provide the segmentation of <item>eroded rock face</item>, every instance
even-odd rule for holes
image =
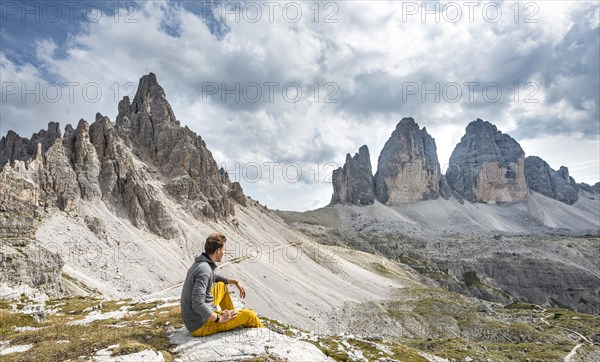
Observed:
[[[333,171],[332,178],[334,193],[333,192],[331,203],[348,203],[360,205],[369,205],[374,203],[375,198],[373,177],[368,147],[364,144],[352,158],[348,153],[344,166]]]
[[[116,214],[125,213],[133,225],[168,239],[177,237],[182,233],[171,209],[178,203],[198,218],[225,219],[234,214],[234,204],[246,205],[246,198],[239,183],[231,183],[227,173],[218,170],[214,159],[202,139],[186,127],[181,127],[153,73],[141,78],[138,91],[132,104],[126,96],[120,103],[116,125],[99,113],[91,126],[82,118],[75,129],[68,124],[63,135],[57,122],[49,122],[48,128],[32,135],[31,139],[23,138],[11,131],[0,140],[0,232],[5,250],[0,265],[3,272],[3,279],[12,282],[23,281],[53,293],[61,293],[60,273],[63,263],[56,254],[40,249],[35,256],[43,255],[47,275],[41,275],[34,270],[35,261],[31,257],[35,231],[43,213],[55,207],[66,212],[73,211],[80,200],[104,202]]]
[[[19,170],[25,167],[24,162],[18,161],[17,167],[11,169],[0,173],[0,238],[3,241],[15,240],[18,245],[18,240],[32,238],[35,231],[34,224],[34,220],[40,217],[40,210],[38,206],[40,197],[40,190],[35,184],[23,177]]]
[[[138,90],[132,104],[126,96],[120,103],[116,125],[98,113],[95,122],[90,125],[84,120],[80,120],[75,130],[68,124],[62,136],[58,123],[50,122],[47,129],[34,134],[30,140],[22,137],[11,131],[0,140],[0,160],[4,161],[2,171],[5,177],[25,178],[31,182],[38,195],[34,202],[45,207],[55,206],[64,211],[70,211],[79,199],[90,200],[101,199],[113,210],[125,210],[132,223],[140,228],[149,230],[166,238],[173,238],[180,234],[176,221],[170,217],[164,201],[171,198],[183,205],[197,218],[224,219],[234,214],[234,202],[245,206],[245,196],[239,183],[231,183],[226,172],[219,171],[213,158],[202,139],[186,127],[181,127],[165,97],[164,91],[158,83],[155,75],[151,73],[141,78]],[[16,161],[25,162],[17,166]]]
[[[59,255],[44,248],[29,239],[26,244],[22,246],[18,246],[10,244],[6,244],[2,246],[2,253],[0,253],[0,270],[2,270],[0,277],[0,283],[6,283],[10,285],[26,284],[36,288],[52,297],[58,297],[64,295],[65,289],[61,281],[61,273],[64,262]]]
[[[25,138],[21,138],[18,134],[10,130],[5,137],[0,138],[0,166],[12,160],[27,160],[32,156],[27,152],[29,140]]]
[[[166,238],[173,238],[180,235],[180,231],[165,207],[163,193],[149,173],[146,166],[140,162],[136,162],[132,152],[119,137],[115,128],[108,118],[98,115],[97,121],[93,123],[90,129],[90,139],[96,150],[101,167],[99,175],[99,185],[104,202],[113,210],[124,209],[133,225],[142,229],[147,229]]]
[[[425,128],[421,129],[412,118],[403,118],[399,123],[382,150],[378,160],[378,167],[374,179],[376,196],[379,201],[388,205],[395,205],[431,199],[436,199],[439,195],[439,186],[441,177],[435,141],[427,132]]]
[[[37,157],[26,162],[18,160],[14,161],[12,166],[8,165],[0,173],[0,282],[6,282],[12,284],[24,283],[35,287],[52,296],[59,296],[65,291],[60,281],[60,272],[64,264],[60,256],[36,244],[34,235],[37,226],[42,217],[44,204],[43,199],[47,194],[37,183],[46,178],[40,166],[43,163],[40,144]]]
[[[568,169],[563,166],[557,171],[553,170],[545,161],[538,157],[534,156],[530,156],[525,159],[525,176],[527,181],[528,187],[532,190],[557,200],[571,205],[578,200],[578,186],[569,174]]]
[[[155,167],[168,178],[166,189],[179,202],[186,205],[194,215],[218,219],[234,215],[234,206],[229,195],[239,193],[241,185],[233,186],[226,173],[220,173],[217,165],[203,140],[187,127],[181,127],[165,97],[164,89],[158,84],[155,74],[151,73],[141,78],[136,96],[131,104],[127,96],[119,104],[119,113],[117,117],[117,131],[120,137],[135,150],[138,157]],[[238,196],[236,200],[243,200]]]
[[[247,206],[247,202],[246,197],[243,192],[243,190],[239,182],[234,182],[231,184],[230,193],[230,197],[234,199],[237,203],[243,206]]]
[[[466,134],[461,138],[461,142],[457,144],[451,156],[448,170],[445,176],[452,189],[463,198],[472,202],[509,202],[524,199],[529,195],[524,171],[525,167],[525,161],[524,152],[518,143],[508,135],[504,134],[489,122],[478,119],[469,124],[466,129]]]
[[[581,183],[577,184],[578,188],[587,192],[592,193],[600,193],[600,182],[595,183],[593,186],[586,183]]]

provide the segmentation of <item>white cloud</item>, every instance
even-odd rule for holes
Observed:
[[[571,77],[572,68],[581,69],[576,62],[592,59],[596,38],[585,38],[585,29],[596,26],[592,15],[598,12],[598,4],[570,2],[537,3],[536,23],[524,23],[524,17],[535,10],[520,3],[520,19],[515,23],[513,3],[503,2],[503,17],[497,24],[485,21],[478,5],[472,23],[466,15],[467,8],[462,5],[463,17],[455,24],[442,17],[437,24],[431,14],[422,23],[421,14],[407,16],[406,2],[340,2],[327,8],[320,2],[318,15],[313,2],[291,2],[302,6],[302,16],[298,22],[285,21],[281,12],[284,2],[276,9],[273,23],[266,15],[269,9],[262,7],[263,17],[256,23],[227,17],[228,32],[221,40],[212,34],[203,19],[182,7],[162,2],[145,2],[133,23],[106,17],[95,23],[84,24],[81,32],[72,34],[65,44],[55,44],[51,39],[39,39],[34,59],[30,63],[15,65],[0,48],[0,60],[3,82],[46,85],[48,75],[63,82],[78,82],[73,102],[64,96],[57,102],[22,102],[20,95],[9,95],[3,90],[1,132],[11,129],[27,136],[45,126],[50,120],[74,124],[81,116],[91,121],[97,111],[115,119],[118,99],[133,92],[130,84],[149,72],[156,73],[179,120],[203,137],[219,164],[279,162],[298,162],[308,169],[311,163],[343,162],[347,153],[354,154],[363,143],[369,146],[374,172],[381,148],[402,116],[411,116],[436,139],[440,164],[445,164],[468,123],[478,117],[494,123],[505,133],[514,132],[528,154],[527,144],[547,161],[559,159],[566,165],[588,162],[587,166],[572,167],[572,176],[591,183],[598,149],[578,146],[573,129],[599,121],[592,118],[598,114],[598,92],[578,91],[597,70]],[[302,210],[330,202],[331,186],[324,183],[280,183],[242,183],[249,195],[259,200],[270,198],[269,207]],[[258,102],[221,102],[219,94],[203,99],[203,87],[209,83],[230,87],[256,82],[264,93]],[[423,90],[405,101],[402,96],[408,82],[429,87],[455,82],[460,83],[463,93],[458,102],[421,100]],[[520,87],[533,80],[540,86],[537,105],[514,102],[509,87],[518,80]],[[482,98],[481,85],[472,95],[462,81],[497,82],[504,88],[501,102],[491,103]],[[297,103],[285,102],[280,89],[289,82],[296,82],[302,86],[303,98]],[[551,146],[543,147],[554,136],[541,136],[544,132],[557,133],[565,145],[572,141],[578,152],[562,152]],[[567,36],[573,36],[584,48],[554,55]],[[94,103],[80,91],[87,85],[90,94],[96,89],[95,84],[102,90],[102,97]],[[334,103],[323,102],[332,89],[327,87],[328,81],[338,86]],[[576,15],[588,14],[586,26],[574,30]],[[273,101],[269,102],[266,82],[278,82]],[[66,57],[56,57],[57,49],[65,50]],[[557,92],[564,92],[564,98],[554,102]],[[547,126],[556,121],[563,122],[557,127]],[[315,102],[315,84],[320,91]],[[326,17],[337,22],[325,23]]]

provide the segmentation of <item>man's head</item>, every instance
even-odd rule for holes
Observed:
[[[218,233],[213,233],[207,237],[204,247],[205,252],[206,252],[213,262],[219,262],[222,260],[224,253],[224,246],[226,241],[226,237],[222,234]]]

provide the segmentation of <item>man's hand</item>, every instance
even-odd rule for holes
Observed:
[[[238,313],[236,310],[224,310],[220,315],[220,319],[219,323],[225,323],[236,317],[237,317]]]
[[[234,285],[238,288],[240,295],[241,298],[245,298],[246,292],[244,287],[238,280],[229,278],[229,284],[233,284]]]

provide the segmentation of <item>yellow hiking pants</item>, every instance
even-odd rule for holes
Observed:
[[[264,327],[254,311],[251,309],[240,309],[236,317],[225,323],[219,323],[209,320],[201,327],[190,334],[197,337],[210,335],[216,333],[230,330],[239,327],[260,328]],[[215,312],[220,315],[222,310],[233,310],[235,309],[227,287],[223,282],[216,282],[210,291],[214,298],[214,305],[219,307],[222,309]]]

